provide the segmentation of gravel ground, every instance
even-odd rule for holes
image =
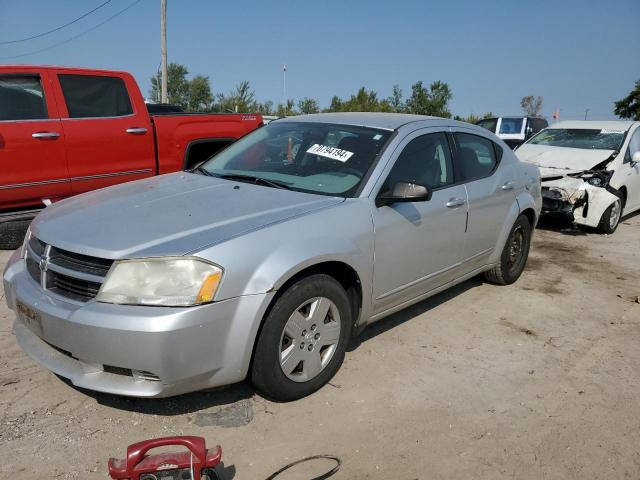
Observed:
[[[374,479],[597,479],[640,478],[640,380],[638,376],[640,328],[640,214],[626,219],[612,237],[551,228],[537,229],[527,270],[515,285],[499,288],[476,278],[371,326],[350,349],[343,367],[329,385],[306,399],[282,405],[261,398],[246,384],[164,400],[134,400],[78,390],[32,362],[19,350],[11,332],[13,313],[0,301],[0,472],[3,479],[105,479],[108,456],[124,456],[126,445],[145,438],[178,434],[204,435],[210,445],[223,444],[224,478],[261,479],[288,462],[308,455],[331,453],[342,457],[342,470],[333,478]],[[309,478],[310,470],[284,478]],[[9,252],[0,252],[0,266],[8,260]]]

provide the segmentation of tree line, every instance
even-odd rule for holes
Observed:
[[[261,102],[257,100],[249,81],[241,81],[231,92],[213,94],[209,77],[198,75],[188,78],[189,72],[186,66],[170,62],[168,66],[168,102],[190,111],[198,112],[243,113],[260,113],[264,115],[285,116],[325,112],[340,112],[361,111],[407,113],[437,116],[475,123],[481,119],[493,116],[490,111],[481,116],[471,115],[464,117],[451,114],[449,104],[453,96],[451,89],[447,83],[439,80],[426,85],[421,81],[414,82],[406,99],[399,85],[394,85],[390,97],[379,97],[375,91],[362,87],[348,98],[333,97],[328,107],[322,109],[316,99],[308,97],[296,101],[288,99],[285,104],[271,101]],[[525,114],[536,116],[540,114],[543,102],[542,97],[527,96],[522,98],[521,106]],[[160,79],[159,74],[151,78],[150,99],[156,102],[160,102]]]

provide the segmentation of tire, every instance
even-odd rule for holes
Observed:
[[[295,282],[278,298],[266,317],[257,341],[253,360],[251,376],[253,385],[269,398],[280,401],[290,401],[304,397],[316,391],[328,382],[340,368],[351,333],[352,321],[351,306],[346,292],[334,278],[324,274],[315,274]]]
[[[599,233],[608,234],[614,233],[618,226],[622,213],[622,208],[623,208],[621,199],[618,199],[610,205],[605,211],[602,216],[598,225],[597,229]]]
[[[531,240],[532,228],[527,217],[523,215],[519,215],[510,232],[500,257],[498,264],[485,273],[485,278],[490,282],[501,285],[508,285],[513,283],[519,278],[525,267],[528,257]]]
[[[0,250],[14,250],[18,248],[22,245],[27,229],[32,220],[14,220],[0,223]]]

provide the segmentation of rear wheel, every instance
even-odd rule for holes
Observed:
[[[598,232],[606,234],[610,234],[614,233],[618,226],[621,217],[622,211],[622,203],[621,199],[618,199],[608,207],[603,214],[599,223],[598,228]]]
[[[20,247],[22,243],[31,220],[14,220],[0,223],[0,250],[14,250]]]
[[[331,379],[343,362],[346,346],[350,336],[352,319],[349,300],[346,292],[338,282],[328,275],[318,274],[301,279],[286,290],[277,300],[265,320],[257,342],[252,369],[252,383],[268,396],[277,400],[288,401],[304,397],[319,389]]]
[[[532,228],[526,215],[519,215],[511,230],[504,247],[498,264],[489,271],[485,272],[485,276],[490,282],[503,285],[512,284],[518,279],[525,267],[528,257],[530,246]]]

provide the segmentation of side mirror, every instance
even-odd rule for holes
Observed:
[[[531,137],[533,134],[533,128],[531,126],[527,126],[526,131],[526,137],[527,139]]]
[[[378,196],[376,200],[376,206],[379,207],[396,203],[407,202],[417,202],[430,200],[432,196],[432,190],[427,186],[404,181],[395,182],[393,189]]]
[[[631,166],[633,167],[638,164],[640,164],[640,151],[634,153],[631,160]]]

